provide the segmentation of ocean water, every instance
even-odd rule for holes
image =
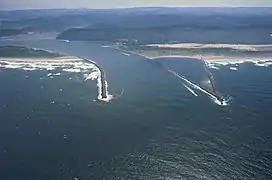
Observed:
[[[183,78],[198,86],[205,80],[205,74],[198,60],[190,59],[158,59],[159,64],[134,55],[125,55],[113,49],[103,47],[98,43],[77,42],[69,43],[48,39],[22,39],[0,41],[1,45],[5,44],[22,45],[86,57],[95,61],[105,70],[107,79],[109,92],[116,98],[109,102],[102,102],[97,100],[97,81],[85,81],[82,73],[64,72],[59,69],[26,71],[21,69],[0,68],[0,124],[0,179],[18,179],[22,180],[37,179],[45,180],[52,179],[64,180],[107,179],[239,179],[272,179],[272,136],[271,125],[272,115],[271,111],[272,99],[272,66],[265,62],[255,63],[219,64],[211,65],[211,69],[220,93],[232,99],[226,106],[220,106],[213,101],[211,97],[182,79]],[[61,74],[48,77],[48,73]]]

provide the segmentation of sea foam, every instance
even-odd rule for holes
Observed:
[[[219,60],[207,61],[208,67],[212,69],[219,69],[221,67],[227,66],[231,66],[230,69],[233,70],[237,70],[239,69],[232,66],[235,65],[237,67],[240,65],[238,64],[248,63],[252,63],[256,66],[261,67],[267,67],[272,65],[272,61],[271,59],[255,60],[249,60],[251,59],[245,60],[225,60],[221,59]]]
[[[60,71],[68,73],[81,73],[85,79],[85,81],[90,80],[97,80],[98,93],[98,97],[97,98],[102,101],[108,102],[112,100],[113,96],[109,94],[108,89],[108,84],[106,80],[105,78],[105,80],[106,90],[105,88],[107,98],[102,98],[101,94],[102,94],[101,72],[100,71],[94,64],[85,62],[83,61],[73,59],[70,61],[45,61],[47,60],[39,61],[31,61],[27,60],[25,61],[19,60],[21,61],[0,60],[0,68],[7,69],[19,69],[27,71],[36,71],[40,70],[55,71]],[[47,77],[53,78],[55,76],[60,76],[61,74],[62,73],[58,72],[54,74],[51,72],[47,74]],[[94,63],[96,62],[92,61],[90,61]]]

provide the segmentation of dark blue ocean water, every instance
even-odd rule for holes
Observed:
[[[179,79],[155,63],[134,55],[126,56],[119,52],[109,48],[102,48],[99,43],[76,42],[72,43],[67,43],[43,39],[45,40],[26,40],[2,42],[0,44],[14,44],[46,49],[90,58],[98,63],[106,72],[110,94],[117,95],[124,90],[123,96],[108,103],[94,101],[97,96],[96,81],[85,81],[80,74],[66,72],[53,78],[45,78],[48,71],[34,71],[28,72],[16,69],[0,69],[0,179],[41,180],[56,179],[60,180],[87,179],[226,179],[272,179],[272,115],[271,111],[272,99],[272,67],[258,67],[250,63],[239,64],[239,71],[232,71],[226,66],[212,71],[220,92],[232,96],[234,100],[227,106],[219,106],[210,100],[204,93],[194,90],[199,96],[192,95],[182,84]],[[203,77],[203,70],[198,60],[186,59],[159,59],[163,66],[173,69],[198,85]]]

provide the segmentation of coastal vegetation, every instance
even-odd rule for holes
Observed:
[[[27,47],[19,46],[0,46],[0,57],[11,57],[24,58],[29,57],[34,58],[38,57],[49,58],[54,58],[61,57],[64,56],[58,53],[51,52],[44,50],[31,48]]]

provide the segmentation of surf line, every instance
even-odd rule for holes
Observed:
[[[82,57],[79,57],[85,61],[85,62],[93,64],[99,71],[101,76],[102,77],[98,78],[99,83],[101,83],[101,92],[99,92],[99,97],[102,97],[97,99],[104,101],[109,101],[111,98],[109,94],[108,95],[107,86],[106,75],[103,69],[95,62],[86,58]]]

